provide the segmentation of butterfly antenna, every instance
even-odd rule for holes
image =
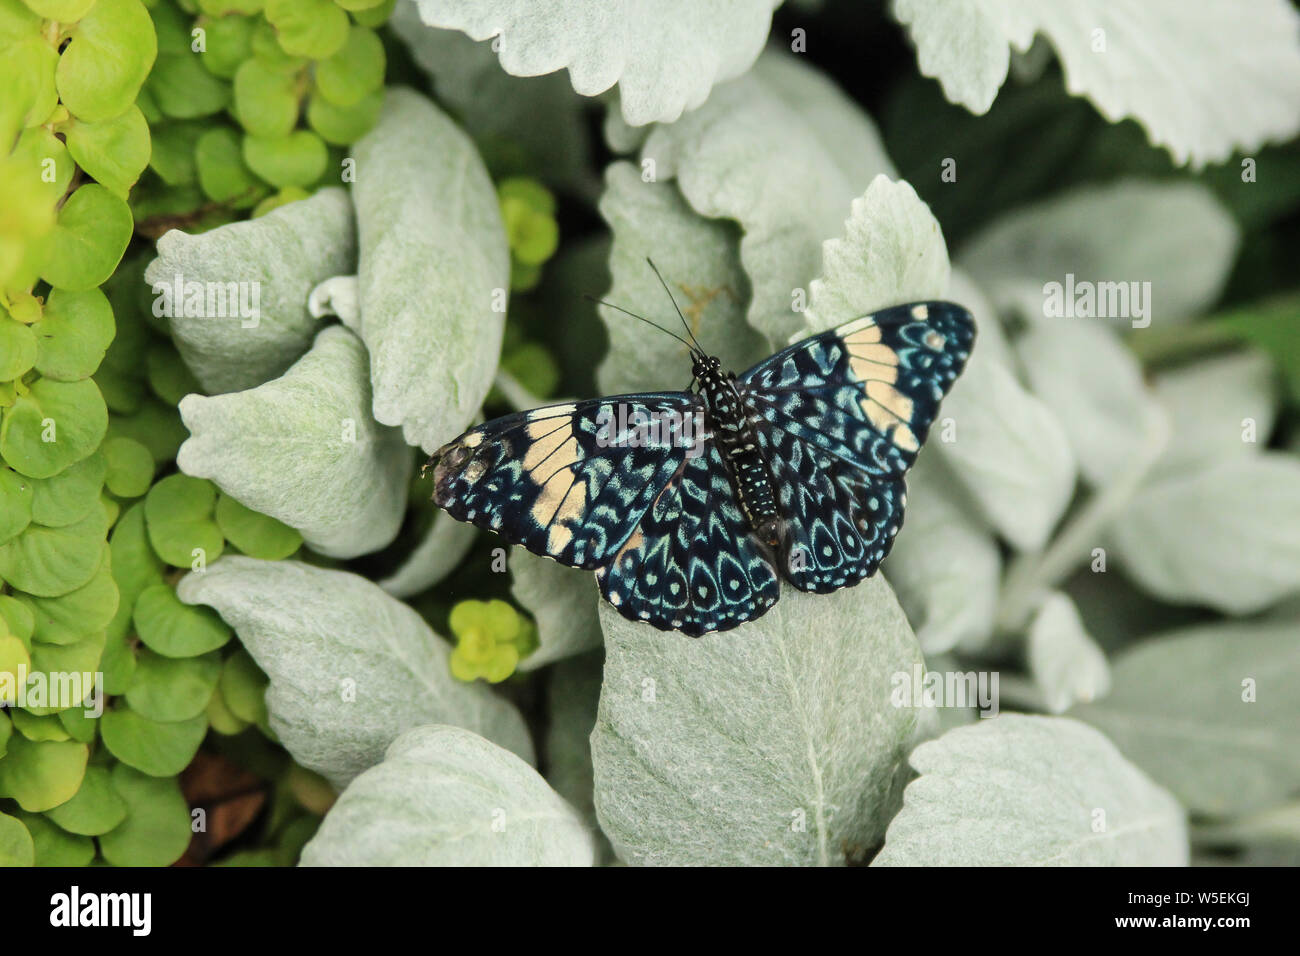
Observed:
[[[694,352],[698,349],[690,342],[673,332],[644,317],[605,300],[586,294],[583,296],[590,301],[603,305],[643,322],[672,337],[687,347],[690,351]]]
[[[694,348],[702,354],[705,354],[703,349],[698,342],[674,297],[669,286],[658,269],[648,255],[646,261],[655,274],[668,295],[689,337],[694,344]]]

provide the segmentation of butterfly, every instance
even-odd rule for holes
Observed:
[[[703,350],[682,316],[690,341],[629,311],[688,346],[694,378],[686,390],[639,393],[557,404],[505,416],[470,429],[435,452],[424,468],[433,470],[433,501],[454,518],[494,531],[512,543],[568,566],[594,571],[602,597],[627,618],[693,636],[728,630],[762,616],[778,601],[781,578],[802,591],[824,593],[856,584],[874,573],[889,551],[904,518],[906,472],[914,462],[943,398],[963,369],[973,345],[976,329],[970,312],[951,302],[929,301],[889,307],[790,345],[737,377]]]

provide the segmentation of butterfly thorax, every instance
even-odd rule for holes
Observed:
[[[696,360],[694,371],[704,403],[710,429],[727,464],[739,504],[751,529],[769,546],[777,546],[779,541],[780,516],[776,503],[770,467],[764,455],[744,401],[735,384],[735,375],[722,371],[718,358]]]

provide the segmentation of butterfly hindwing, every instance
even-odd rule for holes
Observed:
[[[752,535],[737,502],[725,460],[715,443],[709,443],[701,455],[686,460],[658,496],[612,561],[596,573],[602,595],[626,617],[692,635],[730,628],[763,615],[779,598],[779,580],[768,555]]]
[[[902,523],[905,500],[904,476],[925,439],[940,402],[964,366],[974,340],[974,324],[968,311],[951,303],[928,302],[890,308],[796,343],[739,377],[743,397],[755,417],[759,441],[770,468],[784,524],[780,560],[782,574],[801,590],[823,592],[851,585],[876,572]]]
[[[474,428],[442,448],[431,458],[435,483],[434,501],[456,518],[497,532],[508,540],[567,565],[592,570],[604,565],[632,532],[644,512],[685,461],[692,441],[704,439],[693,431],[702,420],[698,396],[685,392],[639,394],[550,406],[506,416]],[[648,420],[660,423],[652,429],[637,427]]]

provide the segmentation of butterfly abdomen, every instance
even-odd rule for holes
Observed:
[[[768,545],[775,546],[779,543],[780,518],[770,469],[747,411],[734,385],[733,377],[705,371],[701,376],[701,387],[710,421],[711,431],[718,443],[731,475],[738,502],[750,528]]]

